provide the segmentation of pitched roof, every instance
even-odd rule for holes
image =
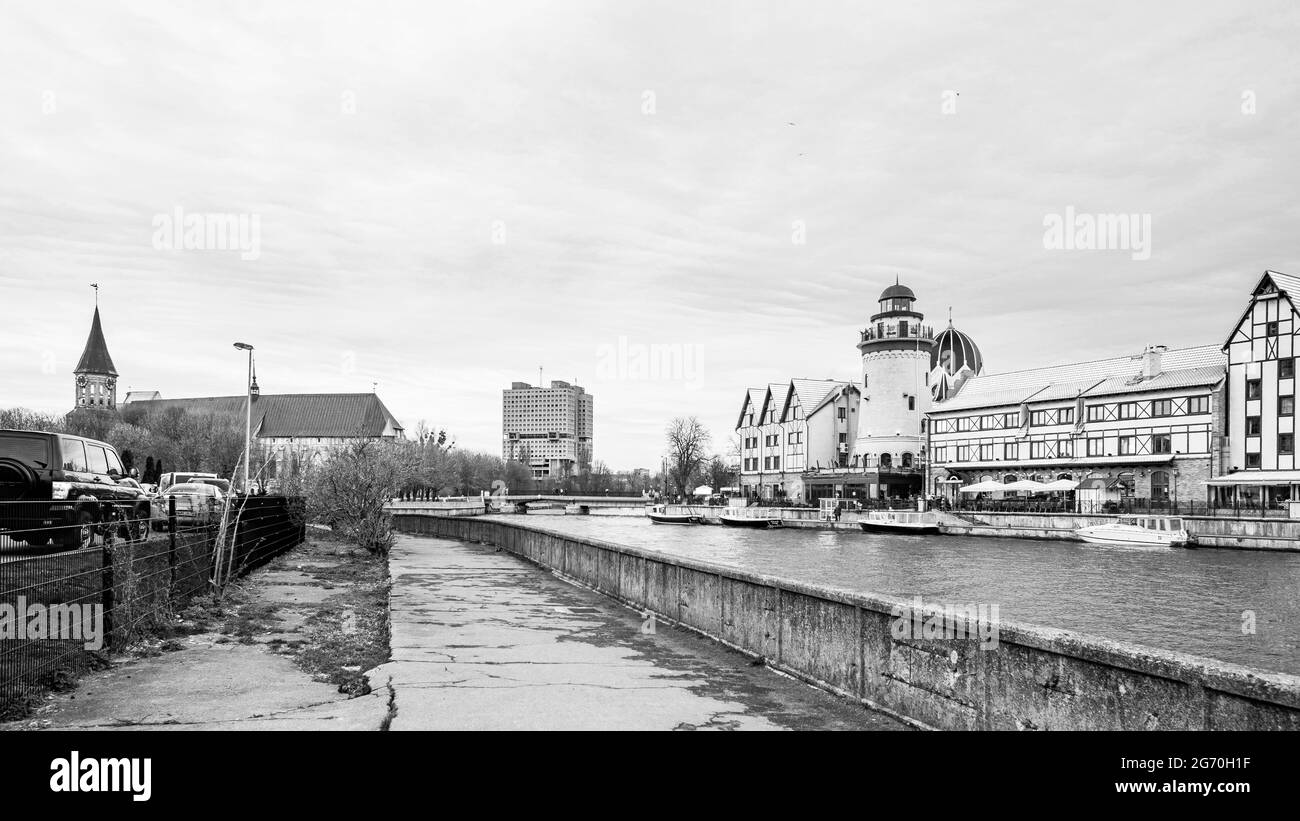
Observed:
[[[77,366],[74,370],[74,374],[91,373],[118,376],[108,351],[102,329],[99,310],[97,306],[94,313],[90,332],[84,349]]]
[[[384,435],[386,430],[400,431],[403,427],[374,393],[354,394],[262,394],[252,405],[252,423],[255,434],[262,438],[313,437],[376,437]],[[132,408],[155,414],[176,406],[190,413],[244,414],[245,396],[230,396],[136,401],[130,404]]]
[[[1150,379],[1140,379],[1143,362],[1142,355],[1119,357],[997,374],[974,376],[966,380],[955,396],[932,407],[934,413],[980,407],[1018,404],[1022,402],[1072,399],[1081,396],[1093,396],[1214,384],[1224,377],[1227,358],[1217,344],[1166,350],[1161,356],[1161,373]]]

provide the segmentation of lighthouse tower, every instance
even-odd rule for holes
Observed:
[[[878,312],[870,318],[870,325],[862,331],[858,348],[862,356],[863,389],[857,439],[854,446],[854,462],[867,471],[870,495],[902,497],[921,493],[925,455],[922,422],[930,407],[932,397],[928,382],[934,344],[933,329],[922,324],[925,315],[915,310],[916,297],[913,290],[897,282],[880,293]]]

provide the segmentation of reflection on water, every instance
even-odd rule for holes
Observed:
[[[1268,669],[1300,674],[1300,554],[1211,549],[1133,549],[1062,541],[943,536],[909,536],[799,529],[743,530],[714,526],[662,526],[637,517],[540,515],[492,517],[731,566],[779,577],[904,598],[919,595],[934,603],[999,605],[1002,620],[1067,629]],[[1255,611],[1255,635],[1242,634],[1243,610]]]

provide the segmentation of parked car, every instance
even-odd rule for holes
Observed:
[[[188,471],[186,472],[174,472],[162,474],[158,486],[159,493],[164,492],[173,485],[189,482],[197,478],[201,478],[218,479],[217,474]]]
[[[0,430],[0,533],[34,546],[44,546],[53,541],[62,548],[91,547],[96,534],[119,533],[129,539],[143,538],[150,511],[148,496],[125,476],[120,456],[112,445],[88,438],[51,432]]]
[[[190,482],[172,485],[159,497],[165,510],[171,499],[175,499],[176,518],[177,524],[192,525],[207,525],[214,524],[219,520],[227,498],[219,488],[213,485],[199,482]],[[161,524],[166,525],[165,515]]]
[[[212,485],[222,491],[223,496],[230,496],[231,486],[230,480],[212,477],[203,476],[193,478],[188,481],[191,483],[199,483]]]

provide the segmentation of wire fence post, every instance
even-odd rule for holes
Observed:
[[[106,648],[112,647],[114,626],[113,619],[115,602],[114,589],[114,561],[112,544],[105,541],[101,547],[101,602],[103,613],[103,626],[104,644]]]
[[[177,565],[176,550],[176,496],[168,496],[167,524],[169,543],[169,554],[170,590],[174,591],[176,586],[176,569]]]

